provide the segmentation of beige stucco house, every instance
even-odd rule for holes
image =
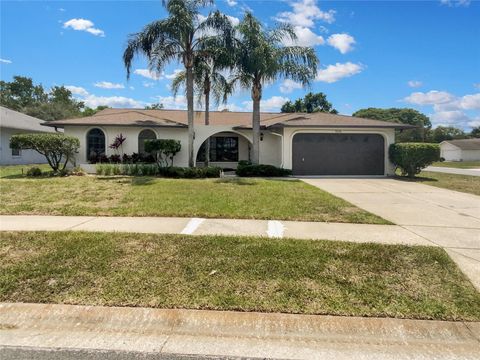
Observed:
[[[444,141],[440,143],[441,156],[447,161],[473,161],[480,160],[480,139],[461,139],[459,140],[450,140]]]
[[[14,165],[33,164],[46,163],[45,157],[33,150],[11,149],[9,145],[12,135],[26,133],[41,133],[54,132],[56,131],[52,128],[41,126],[44,122],[43,120],[33,117],[24,114],[4,107],[0,107],[0,165]]]
[[[388,175],[393,174],[394,169],[388,158],[388,146],[395,142],[395,130],[412,127],[407,125],[326,113],[261,113],[260,163],[291,169],[295,175]],[[126,139],[121,152],[128,154],[144,152],[144,140],[156,138],[181,140],[182,149],[174,158],[174,166],[188,166],[188,145],[187,111],[179,110],[106,109],[90,117],[53,121],[46,125],[58,128],[64,128],[65,134],[79,138],[81,145],[76,164],[88,167],[89,157],[97,155],[110,155],[116,152],[108,147],[117,135],[122,134]],[[211,164],[225,168],[235,168],[239,160],[249,160],[252,140],[251,113],[241,112],[219,111],[210,113],[210,125],[204,126],[204,113],[200,111],[195,113],[195,133],[194,148],[197,166],[202,166],[203,144],[208,140],[211,145]]]

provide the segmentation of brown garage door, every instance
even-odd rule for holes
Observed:
[[[293,173],[296,175],[384,175],[384,161],[385,157],[384,144],[384,139],[381,135],[375,134],[333,134],[311,133],[300,133],[293,136],[292,160],[293,162]]]

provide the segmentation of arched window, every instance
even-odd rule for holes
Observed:
[[[90,160],[95,159],[101,156],[105,155],[106,151],[105,142],[105,134],[101,129],[95,128],[90,130],[87,134],[87,158]]]
[[[145,154],[145,141],[148,140],[152,140],[156,139],[156,135],[155,132],[149,129],[145,129],[140,132],[138,138],[138,153],[141,154]]]

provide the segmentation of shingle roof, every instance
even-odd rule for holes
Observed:
[[[43,120],[3,107],[0,106],[0,127],[13,129],[20,130],[24,130],[36,132],[55,132],[55,130],[41,126],[44,122]]]
[[[453,145],[463,150],[480,150],[480,138],[476,138],[474,139],[468,139],[452,140],[448,140],[441,142],[444,143],[448,143]]]
[[[45,124],[49,126],[82,125],[98,125],[172,127],[187,127],[187,110],[154,110],[132,109],[105,109],[90,117],[51,121]],[[261,126],[265,128],[273,126],[285,126],[344,127],[363,127],[400,128],[412,128],[408,125],[360,118],[348,116],[323,113],[308,114],[304,113],[272,113],[262,112],[260,116]],[[252,114],[248,112],[210,111],[210,125],[227,125],[240,128],[251,128]],[[195,111],[194,120],[196,124],[204,124],[204,111]]]

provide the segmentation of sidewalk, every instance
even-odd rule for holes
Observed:
[[[476,176],[480,176],[480,169],[462,169],[458,168],[442,167],[428,166],[428,167],[423,170],[425,171],[438,172],[443,173],[454,174],[465,175]]]
[[[480,323],[473,323],[371,318],[207,311],[171,309],[97,307],[66,305],[22,304],[2,303],[0,307],[0,353],[26,347],[49,349],[88,349],[98,351],[133,351],[147,354],[208,355],[226,357],[234,356],[283,359],[433,359],[477,359],[480,347]]]

